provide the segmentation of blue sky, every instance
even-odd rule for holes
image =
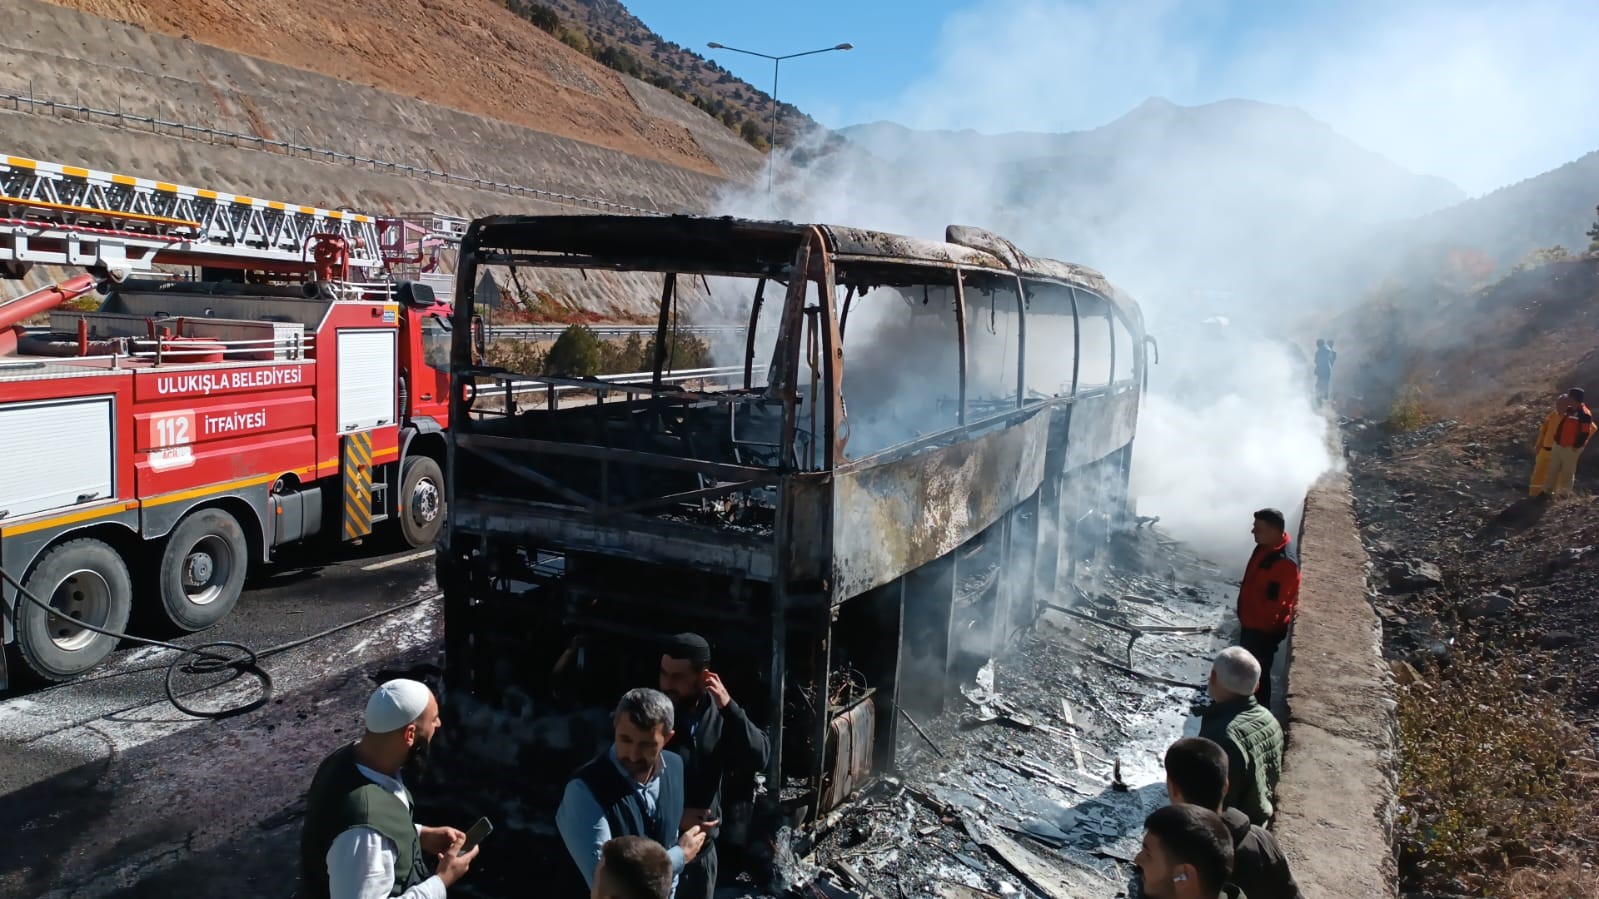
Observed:
[[[1435,0],[1314,2],[1227,0],[811,0],[802,4],[764,0],[623,0],[630,9],[659,34],[708,56],[765,91],[771,89],[771,62],[705,47],[708,40],[777,55],[851,42],[854,49],[784,62],[778,94],[830,127],[888,118],[917,127],[1058,131],[1096,128],[1154,95],[1191,105],[1238,97],[1299,106],[1358,142],[1416,171],[1447,177],[1474,195],[1521,180],[1599,148],[1599,88],[1592,88],[1592,52],[1599,43],[1599,8],[1590,0]]]

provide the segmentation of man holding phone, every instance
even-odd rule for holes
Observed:
[[[568,783],[556,814],[557,825],[568,852],[592,891],[605,844],[616,836],[643,836],[664,846],[671,864],[674,887],[685,866],[695,860],[706,840],[705,832],[717,823],[713,820],[680,827],[684,809],[683,763],[678,756],[664,750],[674,734],[672,701],[652,688],[636,688],[624,694],[612,716],[614,741],[609,749],[578,769]]]
[[[770,749],[765,734],[733,699],[718,673],[709,669],[711,650],[707,639],[695,633],[681,633],[667,640],[662,651],[659,676],[660,690],[672,699],[675,709],[675,732],[667,747],[683,759],[685,790],[684,828],[708,821],[718,821],[722,818],[721,800],[725,776],[733,771],[752,775],[765,769]],[[713,832],[707,839],[698,859],[684,869],[677,891],[678,899],[709,899],[714,893],[719,869]]]
[[[465,875],[479,850],[476,846],[462,853],[467,835],[451,827],[425,827],[414,823],[414,800],[402,780],[404,770],[419,771],[439,725],[439,704],[427,686],[415,680],[395,679],[382,684],[370,697],[364,713],[365,733],[358,741],[340,746],[321,763],[310,786],[301,840],[301,895],[310,899],[444,899],[447,888]]]

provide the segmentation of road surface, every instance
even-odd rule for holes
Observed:
[[[293,891],[303,792],[317,761],[338,742],[358,735],[361,708],[375,681],[406,671],[427,672],[437,659],[442,625],[430,551],[387,552],[374,546],[303,549],[254,575],[234,613],[216,629],[176,641],[235,640],[265,650],[407,603],[413,604],[272,656],[262,663],[275,682],[272,702],[247,714],[222,720],[191,719],[165,702],[162,685],[165,666],[177,653],[155,648],[120,649],[104,666],[78,682],[0,695],[0,897],[289,896]],[[260,695],[254,681],[238,680],[189,700],[198,707],[242,704]]]

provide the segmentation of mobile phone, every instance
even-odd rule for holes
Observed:
[[[492,823],[485,817],[480,817],[466,833],[466,839],[458,853],[460,855],[468,853],[493,832]]]

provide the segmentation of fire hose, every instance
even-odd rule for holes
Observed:
[[[259,664],[264,659],[435,598],[437,593],[417,597],[310,635],[260,650],[236,641],[210,641],[189,646],[147,638],[99,627],[75,618],[55,609],[34,595],[6,570],[0,566],[0,579],[17,590],[20,598],[38,607],[45,613],[97,634],[138,644],[176,651],[180,654],[166,666],[163,683],[166,700],[180,712],[195,718],[221,719],[244,714],[264,706],[272,699],[274,683],[271,674]],[[244,674],[253,676],[260,681],[260,696],[245,704],[217,709],[197,709],[184,703],[181,698],[221,686]],[[200,676],[232,669],[236,676],[218,684],[180,693],[174,686],[175,675]],[[227,655],[216,650],[237,649],[237,655]]]

